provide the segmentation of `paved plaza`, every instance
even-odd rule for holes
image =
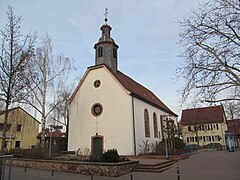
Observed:
[[[137,172],[133,173],[133,180],[177,180],[177,166],[180,170],[180,180],[240,180],[240,151],[235,152],[221,151],[206,151],[204,152],[199,152],[190,156],[188,159],[182,160],[176,163],[168,170],[161,173],[141,173]],[[25,168],[13,167],[12,172],[12,180],[91,180],[91,176],[88,176],[70,173],[59,172],[55,172],[53,177],[50,171],[33,169],[29,168],[25,174],[24,169]],[[118,177],[110,177],[94,176],[92,180],[130,180],[130,174],[128,174]]]

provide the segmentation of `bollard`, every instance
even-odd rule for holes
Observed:
[[[130,180],[133,180],[133,172],[132,174],[133,171],[131,167],[130,170]]]
[[[93,173],[91,173],[91,180],[93,180]]]
[[[26,161],[25,166],[24,172],[26,173],[27,171],[27,163]]]
[[[177,180],[180,180],[180,173],[178,165],[177,168]]]
[[[52,166],[52,176],[54,176],[54,163]]]

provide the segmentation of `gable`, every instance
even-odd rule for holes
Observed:
[[[117,80],[109,70],[109,69],[105,67],[107,66],[102,65],[98,66],[89,67],[80,81],[73,93],[69,99],[68,103],[71,104],[71,103],[75,97],[81,87],[87,79],[88,76],[89,78],[89,74],[93,71],[102,69],[106,70],[104,71],[107,72],[109,76],[111,76],[114,81],[128,94],[130,94],[130,92],[125,89],[119,81],[117,81]]]
[[[142,85],[123,73],[119,71],[115,72],[106,66],[104,65],[100,65],[96,66],[93,66],[88,68],[88,69],[79,83],[77,87],[70,98],[69,102],[70,104],[72,100],[76,94],[80,87],[84,81],[89,72],[95,69],[102,68],[106,69],[107,71],[115,80],[126,92],[127,93],[136,98],[147,103],[156,107],[164,111],[165,112],[169,113],[174,116],[177,117],[177,115],[170,110],[155,94]]]
[[[20,107],[15,107],[13,108],[12,108],[8,110],[9,114],[12,112],[16,112],[14,111],[18,112],[16,111],[21,111],[21,113],[23,113],[30,117],[35,121],[40,124],[40,122],[30,114],[26,111]],[[5,114],[7,112],[4,110],[2,111],[0,111],[0,116]]]

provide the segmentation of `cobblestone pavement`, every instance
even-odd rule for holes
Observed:
[[[132,180],[177,180],[177,167],[179,167],[180,173],[180,180],[240,180],[240,151],[235,152],[219,151],[208,151],[204,152],[200,152],[192,155],[187,159],[180,161],[175,164],[168,170],[164,172],[160,173],[133,173]],[[88,176],[70,173],[59,172],[55,172],[53,177],[50,171],[33,169],[29,168],[25,174],[24,169],[25,168],[13,167],[12,172],[12,180],[92,180],[90,175]],[[118,177],[110,177],[94,176],[93,180],[130,180],[130,174],[128,174]]]

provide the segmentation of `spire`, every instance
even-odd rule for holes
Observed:
[[[105,20],[104,18],[105,24],[101,26],[100,30],[102,31],[102,35],[99,39],[98,44],[97,42],[94,46],[95,52],[95,65],[104,64],[106,65],[116,72],[117,72],[117,52],[118,46],[112,38],[110,33],[112,29],[107,23],[108,21],[107,15],[109,13],[107,8],[105,8],[105,14],[104,12]]]

